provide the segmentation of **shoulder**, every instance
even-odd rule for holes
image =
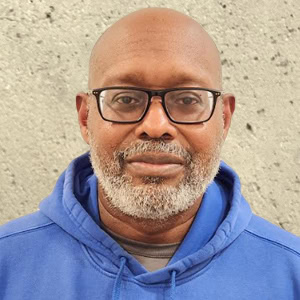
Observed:
[[[296,257],[300,258],[300,238],[293,234],[286,231],[281,228],[258,216],[253,215],[250,222],[245,231],[245,233],[249,235],[258,242],[263,244],[263,245],[267,246],[267,245],[276,247],[281,250],[291,254]]]
[[[45,229],[54,224],[51,220],[39,211],[36,212],[11,221],[1,226],[0,227],[0,243],[10,238],[27,234],[31,233]]]
[[[21,266],[28,266],[39,257],[38,261],[44,261],[51,258],[51,256],[54,252],[58,253],[62,249],[70,249],[70,242],[73,246],[73,239],[70,238],[66,232],[41,212],[36,212],[11,221],[0,227],[0,266],[8,268],[14,268],[16,260],[17,260],[21,257],[25,258],[17,262]]]

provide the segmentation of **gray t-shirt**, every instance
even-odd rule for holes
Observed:
[[[152,272],[162,268],[166,266],[176,251],[180,244],[181,243],[163,244],[151,244],[140,242],[134,240],[128,239],[113,232],[106,227],[101,223],[101,227],[124,249],[130,254],[136,258],[148,271]]]

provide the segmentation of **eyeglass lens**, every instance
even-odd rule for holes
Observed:
[[[170,91],[165,94],[165,105],[168,113],[172,120],[180,122],[200,122],[206,120],[210,117],[213,107],[214,96],[212,92],[204,90],[194,90],[182,90]],[[136,121],[144,114],[148,104],[148,95],[146,92],[138,90],[120,89],[108,89],[101,92],[99,96],[100,106],[103,117],[112,121]]]

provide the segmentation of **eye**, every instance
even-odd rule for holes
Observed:
[[[178,100],[182,102],[182,104],[188,105],[196,103],[198,101],[194,98],[190,97],[185,97],[181,99]]]
[[[141,99],[136,95],[132,95],[121,93],[119,93],[112,98],[111,103],[114,105],[137,105],[141,103]]]
[[[114,102],[118,102],[120,104],[133,104],[137,102],[138,102],[138,100],[133,98],[129,96],[121,96],[114,100]]]
[[[192,95],[183,95],[181,96],[180,96],[175,99],[175,103],[179,105],[194,105],[198,104],[198,105],[203,103],[201,97]]]

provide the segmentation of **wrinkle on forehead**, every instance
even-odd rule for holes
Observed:
[[[92,78],[98,74],[105,74],[105,71],[112,65],[121,61],[125,62],[143,55],[151,57],[163,57],[164,53],[170,57],[174,56],[174,60],[179,56],[188,58],[191,61],[199,62],[204,68],[208,68],[215,78],[217,87],[221,89],[221,66],[219,52],[213,40],[201,26],[199,23],[187,16],[171,9],[153,8],[148,8],[137,11],[124,17],[108,28],[98,40],[93,48],[90,60],[89,86]]]

